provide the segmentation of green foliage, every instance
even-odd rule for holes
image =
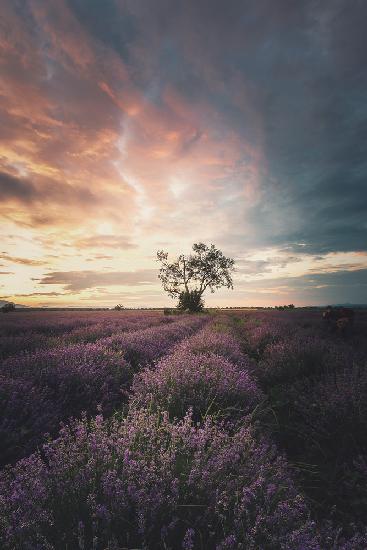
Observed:
[[[222,287],[233,288],[232,273],[234,269],[234,260],[226,257],[212,243],[209,247],[203,243],[197,243],[192,246],[193,253],[186,256],[182,254],[173,262],[169,262],[167,252],[161,251],[157,251],[157,260],[161,265],[158,277],[162,281],[163,289],[173,298],[179,298],[179,309],[188,309],[191,311],[198,311],[202,310],[201,297],[208,288],[212,293],[216,290]],[[187,304],[189,307],[182,307]]]
[[[7,313],[13,311],[15,311],[15,304],[11,302],[8,302],[2,306],[1,310],[3,313]]]
[[[172,308],[164,308],[163,312],[165,316],[166,315],[180,315],[182,312],[183,311]]]
[[[204,304],[200,292],[196,290],[190,291],[183,291],[179,296],[179,301],[177,306],[178,310],[194,312],[199,312],[203,310]]]

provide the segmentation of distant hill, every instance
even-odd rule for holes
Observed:
[[[367,308],[367,304],[355,304],[347,303],[343,303],[341,304],[332,304],[332,307],[341,307],[357,309],[358,308],[365,309]]]

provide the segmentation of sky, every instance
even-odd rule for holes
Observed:
[[[189,252],[193,242],[213,243],[235,260],[234,289],[206,295],[207,306],[261,306],[293,303],[300,306],[334,303],[367,303],[367,34],[365,30],[367,3],[363,0],[92,0],[3,0],[1,4],[0,40],[0,300],[31,306],[113,306],[119,302],[128,307],[172,305],[159,283],[156,250],[167,250],[171,256]]]

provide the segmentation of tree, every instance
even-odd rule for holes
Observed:
[[[15,304],[11,302],[8,302],[2,306],[1,310],[3,313],[7,313],[13,311],[15,311]]]
[[[124,306],[121,304],[117,304],[114,308],[114,310],[120,311],[124,309]]]
[[[158,277],[162,281],[163,289],[173,298],[178,298],[178,308],[183,310],[196,311],[202,310],[204,304],[202,298],[205,291],[209,289],[212,293],[219,288],[224,287],[233,289],[232,273],[234,270],[234,260],[226,257],[212,243],[209,247],[203,243],[197,243],[192,246],[193,253],[187,256],[183,254],[179,255],[175,261],[169,262],[168,257],[168,253],[161,250],[157,252],[157,260],[161,265]]]

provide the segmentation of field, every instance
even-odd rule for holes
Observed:
[[[353,329],[343,335],[327,329],[318,310],[282,310],[220,312],[194,315],[164,315],[160,311],[16,312],[0,316],[0,548],[33,550],[212,549],[277,550],[358,550],[367,548],[367,311],[357,311]]]

